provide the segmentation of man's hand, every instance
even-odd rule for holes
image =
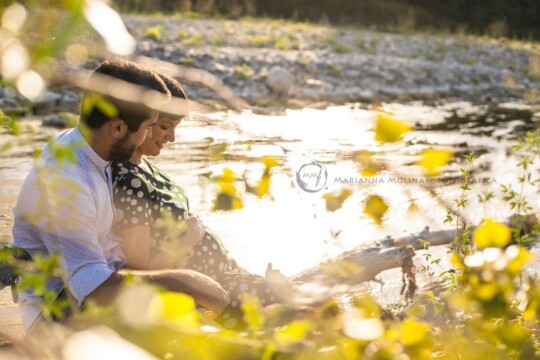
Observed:
[[[185,246],[192,248],[196,245],[202,240],[206,233],[206,231],[201,221],[198,217],[193,215],[190,212],[187,220],[185,220],[187,224],[187,229],[185,233],[181,235],[180,240],[181,244]]]
[[[219,283],[207,276],[197,271],[185,269],[170,269],[166,270],[152,270],[148,271],[128,270],[121,270],[114,273],[89,296],[100,305],[109,305],[117,295],[117,290],[121,287],[123,282],[126,277],[136,277],[161,286],[170,291],[184,293],[193,297],[196,303],[209,310],[203,315],[207,318],[212,319],[219,315],[229,303],[230,299],[228,294]]]
[[[204,274],[190,270],[182,270],[178,272],[179,290],[193,297],[196,303],[197,303],[209,310],[204,313],[205,318],[212,319],[218,316],[229,303],[230,299],[228,294],[219,283]],[[185,289],[186,284],[188,284],[189,288]],[[189,279],[185,278],[189,275]]]

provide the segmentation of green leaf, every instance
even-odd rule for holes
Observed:
[[[213,144],[208,147],[208,152],[210,157],[214,159],[222,159],[228,147],[228,143],[219,143],[217,144]]]
[[[213,203],[213,211],[222,210],[228,211],[242,209],[243,207],[243,202],[239,197],[235,195],[231,195],[228,193],[219,193],[217,197]]]
[[[7,142],[5,143],[1,143],[0,146],[0,154],[8,151],[13,147],[13,143],[11,142]]]
[[[96,101],[95,106],[107,117],[111,119],[113,119],[117,118],[119,113],[117,107],[113,104],[104,98],[102,97],[98,97]]]
[[[369,151],[365,150],[361,150],[353,153],[353,160],[360,164],[360,169],[362,176],[366,177],[370,177],[375,176],[379,172],[385,169],[384,165],[378,162],[373,159],[373,154]]]
[[[388,206],[381,197],[377,195],[373,195],[368,198],[365,203],[364,211],[363,212],[374,220],[376,224],[380,225],[382,223],[382,219],[384,215],[387,211],[389,207]]]
[[[326,205],[326,209],[333,212],[341,208],[346,199],[347,199],[352,195],[352,191],[348,189],[341,189],[340,191],[327,193],[322,196],[325,201]]]

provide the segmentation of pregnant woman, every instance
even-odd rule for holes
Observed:
[[[184,190],[168,176],[147,160],[145,156],[158,156],[165,145],[175,140],[175,130],[183,118],[174,118],[167,116],[160,116],[152,131],[152,136],[144,141],[135,151],[130,161],[113,163],[113,197],[116,210],[115,231],[123,240],[123,248],[128,267],[139,269],[188,268],[204,273],[219,282],[230,295],[231,302],[228,308],[224,310],[219,320],[226,327],[237,327],[241,318],[239,309],[242,293],[249,293],[257,296],[263,306],[282,301],[279,295],[264,277],[248,273],[239,267],[216,235],[204,226],[198,217],[190,213],[188,199]],[[180,84],[168,76],[160,75],[174,97],[183,99],[187,106],[187,98]]]

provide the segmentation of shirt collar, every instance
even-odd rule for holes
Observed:
[[[79,127],[77,126],[74,133],[75,141],[81,143],[80,149],[87,158],[98,167],[101,169],[106,169],[110,165],[110,161],[105,160],[100,157],[89,144],[83,136],[81,132]]]

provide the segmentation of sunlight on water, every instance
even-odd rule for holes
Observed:
[[[467,103],[455,103],[437,107],[394,104],[386,105],[385,109],[396,113],[415,125],[416,131],[407,135],[403,142],[387,145],[378,145],[372,132],[374,112],[354,106],[331,107],[325,110],[288,110],[285,116],[266,116],[249,113],[218,113],[207,116],[194,115],[177,129],[177,144],[171,145],[156,162],[186,186],[193,208],[222,239],[240,264],[251,271],[262,274],[269,262],[286,274],[291,275],[358,245],[391,235],[397,237],[420,231],[427,225],[433,230],[448,228],[443,222],[446,212],[445,207],[462,194],[457,178],[464,163],[461,155],[475,149],[480,156],[473,166],[473,174],[479,183],[473,184],[474,194],[470,195],[470,204],[465,214],[469,221],[477,224],[485,214],[502,220],[511,213],[509,206],[501,200],[500,184],[516,183],[517,173],[508,169],[517,168],[516,160],[505,151],[517,135],[514,130],[524,122],[518,120],[495,123],[483,123],[465,120],[453,130],[443,130],[453,112],[465,116],[486,110]],[[283,156],[284,166],[273,173],[271,189],[273,201],[244,195],[244,209],[229,213],[209,211],[216,190],[212,184],[193,177],[193,172],[203,173],[210,170],[218,174],[225,165],[239,175],[246,171],[257,178],[262,170],[262,164],[253,161],[263,155]],[[439,200],[418,184],[407,183],[407,179],[422,178],[422,172],[415,163],[421,150],[432,146],[449,148],[460,155],[447,167],[445,175],[454,181],[433,185],[433,191],[441,196]],[[358,165],[350,159],[353,151],[368,149],[386,161],[388,171],[382,171],[372,183],[341,183],[335,179],[360,179]],[[328,180],[324,189],[314,194],[303,192],[296,183],[296,172],[302,165],[312,161],[323,163],[328,171]],[[362,213],[363,204],[368,194],[378,194],[391,206],[380,229]],[[198,160],[206,148],[194,146],[210,138],[216,143],[225,142],[230,146],[223,161],[205,163]],[[355,192],[336,213],[326,211],[322,193],[346,187]],[[481,190],[495,191],[499,196],[487,205],[480,204],[476,197]],[[418,206],[419,212],[408,211],[412,200]],[[533,189],[527,189],[532,200],[537,199]],[[192,160],[188,163],[182,162],[183,154]]]

